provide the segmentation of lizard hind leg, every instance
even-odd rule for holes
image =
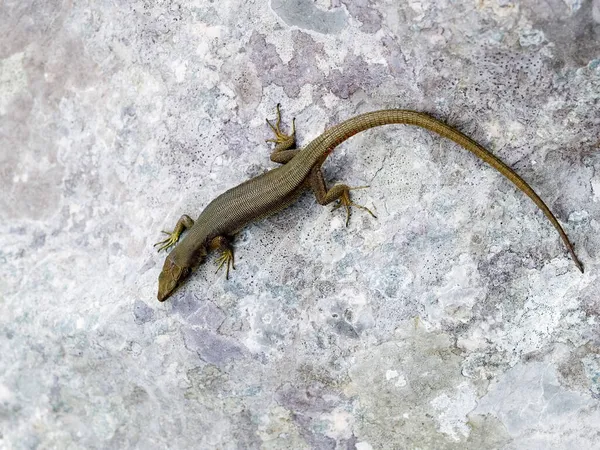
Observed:
[[[226,275],[226,279],[228,279],[230,267],[235,270],[234,261],[234,255],[233,250],[230,244],[228,239],[224,236],[217,236],[211,240],[209,247],[212,250],[216,250],[221,252],[220,256],[217,258],[216,262],[218,266],[215,272],[216,274],[221,268],[225,267]]]
[[[375,214],[368,208],[352,201],[350,197],[350,190],[363,189],[369,187],[367,186],[351,187],[344,184],[340,184],[334,185],[331,189],[327,189],[322,173],[319,167],[314,168],[309,176],[309,180],[310,186],[314,193],[318,203],[322,205],[326,205],[334,201],[338,201],[337,205],[335,205],[334,210],[344,206],[346,213],[346,226],[348,226],[351,214],[351,208],[354,207],[362,209],[366,211],[372,216],[376,218]]]
[[[266,141],[275,143],[275,147],[270,157],[273,162],[284,164],[291,160],[296,155],[299,150],[295,149],[296,144],[295,141],[295,135],[296,131],[295,126],[295,118],[292,119],[292,129],[291,134],[288,135],[281,130],[281,117],[280,104],[277,104],[277,118],[275,124],[267,119],[265,120],[275,134],[275,138]]]

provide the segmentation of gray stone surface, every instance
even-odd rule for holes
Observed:
[[[94,448],[345,449],[597,449],[600,438],[600,155],[600,0],[241,1],[107,1],[9,0],[0,5],[0,449]],[[305,143],[331,125],[360,112],[396,106],[427,111],[466,131],[515,168],[543,197],[566,228],[587,270],[579,274],[554,230],[533,203],[497,173],[451,143],[422,130],[397,125],[366,132],[343,144],[326,164],[326,178],[372,187],[355,193],[356,200],[374,209],[377,219],[356,211],[347,229],[341,212],[318,206],[309,195],[280,214],[248,227],[236,239],[237,269],[228,282],[209,260],[166,304],[155,301],[158,274],[164,258],[152,246],[183,212],[195,216],[218,193],[271,167],[264,117],[273,117],[276,102],[283,104],[285,121],[297,117],[299,143]]]

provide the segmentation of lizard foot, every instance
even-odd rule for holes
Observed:
[[[168,251],[168,249],[176,245],[179,239],[180,234],[175,231],[169,232],[163,230],[162,233],[166,234],[169,237],[155,244],[154,243],[154,247],[159,246],[158,251],[159,252],[162,250]]]
[[[274,126],[267,118],[266,121],[267,123],[273,131],[275,135],[275,138],[266,140],[266,142],[272,142],[277,145],[282,144],[293,143],[295,140],[295,118],[292,119],[292,130],[290,135],[283,133],[280,127],[281,125],[281,118],[280,105],[278,102],[277,107],[277,118]]]
[[[368,212],[372,217],[377,218],[373,212],[368,208],[362,205],[357,204],[350,199],[349,190],[364,189],[370,186],[360,186],[358,187],[349,187],[343,191],[338,200],[338,203],[334,206],[333,211],[343,206],[346,210],[347,217],[346,222],[346,226],[348,226],[351,214],[351,207],[354,207],[362,209]]]
[[[222,267],[226,266],[226,280],[229,276],[229,271],[230,267],[235,270],[234,261],[234,256],[233,252],[231,248],[224,248],[219,256],[216,261],[218,264],[217,270],[214,272],[217,273]]]

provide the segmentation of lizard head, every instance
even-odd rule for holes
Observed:
[[[176,289],[180,285],[184,282],[188,275],[198,266],[203,263],[207,255],[206,247],[202,245],[186,257],[186,253],[180,253],[179,248],[175,248],[166,258],[161,272],[159,276],[158,300],[162,302],[166,300]]]
[[[190,268],[185,266],[178,265],[170,255],[166,259],[159,277],[159,285],[157,298],[160,302],[165,301],[182,282],[183,282],[190,272]]]

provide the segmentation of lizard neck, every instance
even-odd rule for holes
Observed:
[[[170,257],[181,267],[194,267],[203,261],[207,254],[207,243],[208,235],[201,230],[195,224],[188,232],[186,235],[170,253]]]

